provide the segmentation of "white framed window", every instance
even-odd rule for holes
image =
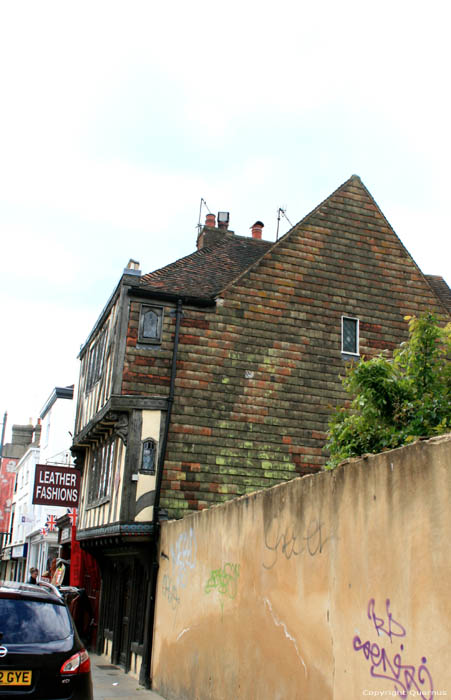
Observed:
[[[359,356],[359,319],[354,317],[342,316],[341,320],[342,330],[341,336],[342,340],[342,345],[341,349],[342,353],[357,356]]]

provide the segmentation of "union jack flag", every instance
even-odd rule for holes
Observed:
[[[48,528],[44,527],[40,529],[40,533],[42,536],[46,536],[47,532],[47,529]]]
[[[56,524],[56,519],[54,515],[48,515],[47,518],[46,528],[47,528],[49,532],[51,532],[55,530]]]
[[[78,509],[76,508],[71,508],[73,509],[68,508],[67,510],[71,523],[71,524],[73,528],[76,524]]]

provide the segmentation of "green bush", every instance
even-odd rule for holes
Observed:
[[[451,431],[451,324],[441,327],[436,316],[429,312],[419,317],[405,317],[409,325],[409,339],[394,351],[392,359],[384,353],[370,360],[362,359],[349,367],[343,380],[344,387],[352,398],[349,406],[338,408],[331,417],[326,448],[331,456],[325,468],[332,469],[345,459],[369,453],[375,453],[403,445],[422,437],[427,437]]]

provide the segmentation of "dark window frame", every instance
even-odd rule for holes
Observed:
[[[140,309],[138,335],[138,342],[154,345],[161,345],[163,322],[164,310],[162,306],[158,306],[149,304],[141,304]],[[157,326],[155,335],[151,336],[145,336],[145,320],[148,313],[156,314],[156,324]]]
[[[341,318],[341,351],[343,355],[349,355],[357,357],[360,357],[359,346],[360,339],[359,334],[359,318],[350,316],[344,315]],[[355,329],[355,337],[354,350],[345,349],[345,321],[352,321],[354,325]]]
[[[106,326],[101,332],[91,348],[89,354],[87,365],[86,393],[90,392],[101,378],[103,374],[106,340],[108,327]]]
[[[89,470],[89,479],[87,497],[87,507],[94,507],[110,500],[111,496],[114,467],[117,459],[117,442],[114,435],[110,438],[98,445],[92,448]],[[117,464],[116,468],[119,468]]]
[[[153,437],[149,437],[142,440],[141,457],[141,465],[139,470],[141,474],[150,475],[155,475],[156,473],[157,458],[158,450],[158,443]],[[153,466],[150,468],[144,467],[144,454],[145,446],[150,442],[153,446]]]

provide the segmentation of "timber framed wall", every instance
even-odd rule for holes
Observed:
[[[427,698],[451,694],[451,599],[448,591],[451,581],[451,434],[343,465],[335,471],[303,477],[162,525],[152,674],[153,688],[170,700],[238,699],[273,700],[340,699],[399,693]]]

